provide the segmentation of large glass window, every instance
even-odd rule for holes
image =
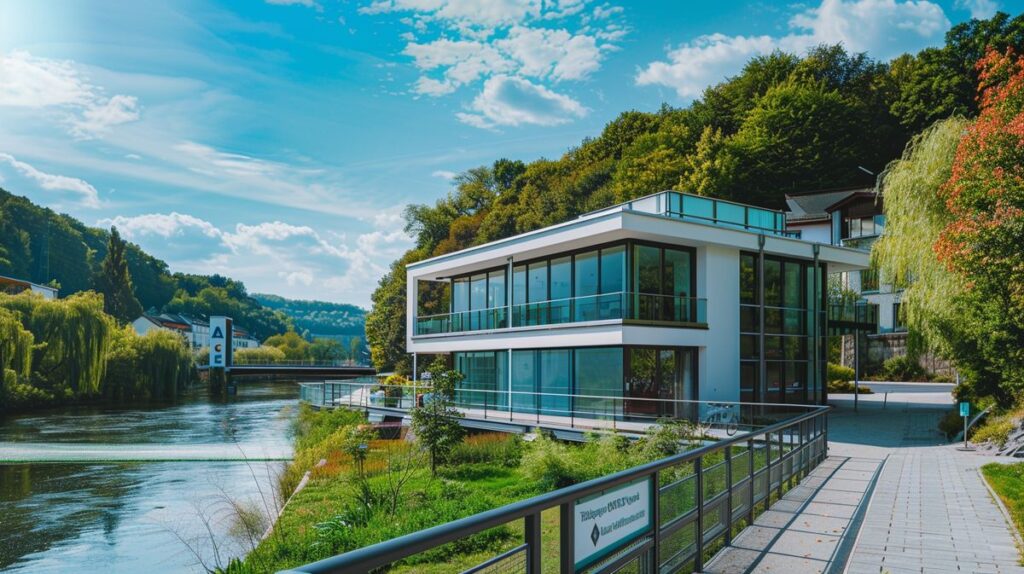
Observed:
[[[590,251],[575,255],[575,321],[596,320],[598,317],[596,296],[599,291],[599,256],[598,251]]]
[[[517,350],[512,352],[512,402],[514,410],[520,412],[535,413],[540,403],[536,394],[536,352],[532,350]]]
[[[542,414],[565,416],[570,416],[570,400],[572,375],[571,350],[567,349],[549,349],[538,351],[540,371],[539,388],[540,395],[539,402]]]
[[[636,319],[658,321],[696,321],[696,301],[692,299],[694,286],[693,253],[688,250],[665,248],[650,245],[638,244],[634,247],[633,301]]]
[[[455,399],[459,405],[467,408],[494,409],[508,409],[507,351],[484,351],[482,352],[458,352],[453,354],[455,367],[464,377],[457,390]]]
[[[550,297],[551,301],[549,313],[550,323],[559,323],[570,322],[572,319],[570,315],[572,291],[572,274],[571,257],[566,256],[551,260],[550,267]]]
[[[621,347],[575,349],[576,394],[597,397],[622,397],[623,389],[623,351]],[[621,400],[597,398],[579,398],[575,407],[580,416],[602,417],[611,417],[621,413]]]
[[[471,277],[470,282],[470,329],[475,330],[487,327],[487,314],[485,310],[488,307],[487,302],[487,274],[479,274]]]

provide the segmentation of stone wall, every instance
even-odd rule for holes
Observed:
[[[873,335],[860,335],[861,367],[861,375],[870,374],[878,371],[885,360],[897,356],[905,356],[907,352],[907,333],[888,333]],[[955,376],[950,363],[932,353],[924,353],[919,358],[918,362],[927,372],[952,378]],[[841,348],[842,364],[852,368],[854,355],[854,340],[852,335],[842,336],[843,342]]]

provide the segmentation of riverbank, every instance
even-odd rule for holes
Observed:
[[[610,433],[580,445],[564,444],[542,436],[526,443],[519,435],[479,434],[465,437],[432,477],[427,460],[417,446],[404,440],[371,440],[362,467],[345,450],[354,429],[366,423],[361,414],[341,409],[320,412],[303,405],[298,416],[294,460],[280,480],[280,491],[290,493],[308,470],[311,478],[302,490],[292,496],[269,536],[231,572],[274,572],[360,548],[673,454],[683,449],[689,428],[673,424],[645,439],[633,442]],[[393,567],[392,572],[438,573],[464,570],[519,544],[523,533],[521,520],[410,558]],[[558,514],[554,512],[542,516],[544,532],[557,532]],[[557,567],[557,548],[550,548],[545,555],[545,571]],[[555,536],[544,536],[546,541],[557,540]]]

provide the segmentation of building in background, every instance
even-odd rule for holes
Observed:
[[[138,334],[142,335],[153,329],[161,329],[175,332],[182,336],[193,349],[198,349],[208,347],[210,342],[210,327],[208,321],[184,314],[164,313],[156,313],[155,310],[151,310],[132,322],[133,327]],[[260,346],[260,342],[249,335],[246,330],[234,326],[233,330],[232,349],[249,348],[255,348]]]
[[[6,276],[0,276],[0,292],[11,294],[17,294],[26,291],[36,293],[47,299],[54,299],[58,298],[58,289],[49,286],[36,284],[28,281]]]
[[[659,399],[814,404],[825,403],[827,275],[834,272],[853,273],[868,267],[868,254],[863,250],[801,239],[786,229],[785,213],[671,191],[666,191],[581,216],[571,221],[407,265],[407,351],[416,354],[448,354],[454,367],[465,375],[458,397],[461,402],[519,411],[586,416],[672,415],[672,405],[642,399]],[[422,301],[446,292],[448,312],[424,316]]]

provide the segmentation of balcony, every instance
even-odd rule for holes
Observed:
[[[415,321],[415,336],[432,335],[553,325],[610,320],[664,326],[691,327],[706,327],[706,298],[701,298],[625,292],[611,293],[535,302],[471,311],[463,311],[418,317]]]
[[[878,305],[862,301],[848,301],[844,302],[830,301],[827,309],[828,327],[831,335],[841,335],[850,334],[855,332],[874,333],[878,332],[879,314]]]
[[[626,209],[641,212],[671,217],[687,221],[710,224],[716,226],[787,237],[800,238],[800,231],[787,231],[785,212],[751,206],[724,200],[701,196],[675,191],[664,191],[598,211],[594,213]]]

